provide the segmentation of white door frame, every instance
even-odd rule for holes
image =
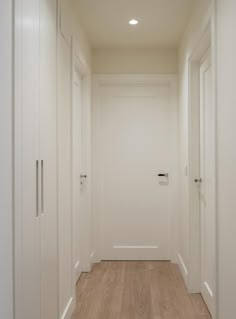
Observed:
[[[134,84],[143,85],[165,85],[169,87],[171,94],[171,102],[175,108],[177,104],[177,95],[176,91],[177,83],[177,78],[175,74],[157,74],[153,75],[135,74],[137,75],[129,74],[117,74],[113,75],[107,74],[97,74],[93,76],[92,85],[92,140],[93,160],[92,164],[93,178],[93,197],[92,220],[93,251],[92,256],[92,262],[101,262],[101,235],[100,237],[101,226],[100,222],[104,204],[103,201],[103,166],[101,162],[101,158],[99,155],[101,148],[102,142],[100,134],[101,130],[101,105],[100,101],[101,95],[101,88],[105,85],[136,85]],[[174,218],[174,216],[171,216],[170,226],[172,235],[171,242],[172,245],[170,251],[171,260],[176,262],[177,248],[175,245],[177,241],[177,232],[176,228],[177,222]],[[173,188],[177,187],[175,184]],[[178,172],[176,172],[177,176]]]
[[[215,34],[214,29],[214,16],[208,23],[206,27],[202,32],[202,36],[191,56],[188,61],[189,77],[189,127],[188,131],[189,143],[189,172],[188,177],[189,199],[189,266],[187,280],[187,288],[190,293],[201,293],[201,229],[200,206],[199,194],[195,184],[194,179],[200,177],[200,66],[201,60],[209,48],[211,50],[212,70],[212,92],[214,108],[213,121],[216,124],[215,91],[215,61],[214,38]],[[216,282],[216,209],[215,209],[213,218],[214,222],[212,226],[212,230],[214,234],[214,245],[213,249],[214,263],[213,276],[214,280],[213,287],[214,300],[213,319],[215,317]],[[214,134],[213,141],[214,147],[216,144],[216,134]],[[216,183],[214,192],[216,193]]]
[[[71,71],[72,79],[72,103],[74,103],[74,93],[73,91],[76,73],[81,77],[82,83],[82,89],[81,87],[82,94],[81,113],[82,125],[81,129],[82,135],[81,139],[82,159],[83,163],[85,163],[87,176],[86,187],[86,202],[88,206],[90,206],[91,198],[91,179],[90,156],[90,138],[89,134],[90,128],[90,111],[91,83],[91,72],[88,64],[84,58],[77,40],[73,36],[72,41],[72,73]],[[79,248],[81,253],[80,260],[75,273],[75,282],[78,279],[81,272],[89,272],[91,269],[91,224],[90,207],[87,207],[86,211],[81,210],[80,212],[83,225],[80,225],[79,229],[75,229],[74,225],[75,217],[75,207],[72,206],[73,215],[72,213],[73,245],[72,249],[74,253],[74,232],[76,231],[80,232],[80,237],[81,241],[79,244]],[[71,127],[72,153],[71,160],[72,158],[72,197],[73,195],[73,180],[74,176],[73,171],[73,127]],[[73,256],[73,261],[75,261],[75,256]],[[73,123],[73,119],[71,119],[71,123]],[[72,205],[73,203],[73,197],[72,199]],[[71,114],[73,117],[73,112]],[[74,106],[73,104],[72,111]]]

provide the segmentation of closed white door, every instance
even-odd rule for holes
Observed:
[[[72,303],[74,290],[73,271],[73,252],[72,248],[73,238],[72,209],[72,182],[71,175],[72,171],[71,150],[71,73],[71,48],[61,34],[59,36],[59,49],[60,53],[59,66],[59,85],[58,116],[58,220],[59,232],[58,236],[59,258],[59,315],[62,319],[64,313],[70,308]]]
[[[90,150],[90,137],[89,133],[90,129],[90,110],[88,106],[84,101],[86,100],[86,92],[84,91],[85,79],[80,73],[77,61],[75,56],[74,84],[73,82],[73,103],[72,126],[72,151],[73,175],[72,173],[73,187],[73,229],[74,233],[73,240],[75,279],[77,281],[81,272],[85,272],[90,271],[91,254],[90,241],[90,233],[89,231],[91,222],[90,217],[90,204],[91,200],[90,195],[90,159],[89,161],[90,153],[87,151]]]
[[[39,75],[37,67],[39,63],[39,36],[38,29],[39,13],[38,9],[39,5],[39,0],[26,0],[22,1],[16,1],[16,16],[18,22],[16,28],[16,83],[15,130],[15,150],[16,154],[15,161],[16,165],[15,170],[15,179],[16,183],[15,194],[16,198],[15,205],[15,300],[15,318],[18,319],[30,318],[41,319],[40,313],[41,311],[41,262],[40,239],[40,229],[39,186],[39,170],[40,172],[39,162]]]
[[[57,4],[56,0],[25,0],[15,2],[15,12],[17,19],[15,43],[15,71],[16,79],[15,86],[16,90],[15,121],[15,234],[15,309],[16,319],[30,318],[41,319],[58,319],[57,252],[57,120],[56,59],[57,21],[56,14]]]
[[[121,85],[105,85],[101,87],[100,141],[99,158],[101,165],[101,186],[102,190],[101,223],[100,235],[101,239],[101,259],[136,260],[171,260],[171,248],[170,239],[172,210],[174,199],[174,192],[173,188],[177,166],[176,142],[177,130],[176,108],[173,104],[170,87],[164,84],[139,84],[125,84]]]
[[[214,112],[212,100],[212,78],[210,52],[206,56],[203,60],[200,70],[200,148],[200,169],[201,183],[199,183],[201,207],[201,293],[211,313],[212,312],[213,298],[213,265],[214,255],[213,257],[214,249],[214,221],[215,199],[214,186],[215,182],[214,177],[215,164],[214,127],[214,118],[213,116]]]
[[[81,245],[80,237],[81,239],[80,229],[83,222],[81,218],[82,204],[82,190],[85,178],[84,174],[82,172],[82,80],[80,75],[76,70],[74,73],[73,98],[74,96],[73,103],[72,130],[73,158],[73,197],[73,215],[74,221],[73,225],[74,237],[73,235],[74,259],[75,281],[76,283],[78,279],[81,271],[81,254],[80,243]]]
[[[57,46],[56,42],[57,38],[57,18],[56,14],[57,10],[57,0],[41,0],[40,3],[40,88],[40,145],[40,206],[41,232],[41,319],[58,319],[58,276],[57,267],[58,263],[57,248],[57,89],[56,84],[57,80],[56,63]]]

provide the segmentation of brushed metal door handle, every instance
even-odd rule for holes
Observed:
[[[201,183],[202,181],[202,179],[200,177],[199,179],[195,179],[194,182],[197,183]]]
[[[45,213],[44,212],[44,162],[45,161],[41,160],[41,214]]]
[[[36,217],[39,217],[39,183],[38,185],[39,181],[39,162],[40,161],[36,160]]]

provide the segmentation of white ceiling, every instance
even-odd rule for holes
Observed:
[[[176,48],[191,13],[192,5],[197,0],[72,0],[75,4],[80,22],[88,36],[92,47],[95,48]],[[140,23],[136,26],[129,26],[128,21],[132,18],[138,19]]]

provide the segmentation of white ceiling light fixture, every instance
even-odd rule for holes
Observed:
[[[136,25],[140,22],[139,21],[135,19],[131,19],[129,22],[130,25]]]

